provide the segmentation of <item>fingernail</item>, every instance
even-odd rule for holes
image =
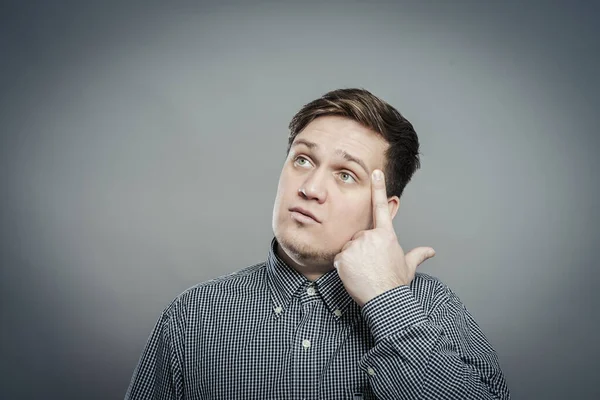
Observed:
[[[376,170],[373,172],[373,176],[374,180],[379,181],[381,180],[383,176],[382,171],[378,170]]]
[[[335,269],[336,268],[337,270],[338,266],[338,261],[334,261],[333,265]]]

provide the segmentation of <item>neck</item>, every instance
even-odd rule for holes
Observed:
[[[277,242],[276,250],[276,254],[289,266],[304,276],[310,281],[316,281],[327,272],[332,268],[327,269],[323,266],[309,264],[300,262],[290,257],[281,247]]]

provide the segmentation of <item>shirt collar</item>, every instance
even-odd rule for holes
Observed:
[[[274,310],[284,311],[288,306],[292,298],[299,290],[308,286],[310,282],[306,277],[288,265],[277,253],[277,239],[274,237],[271,242],[266,264],[267,268],[268,285],[271,292],[271,298]],[[336,269],[329,271],[319,278],[313,284],[318,294],[324,302],[332,314],[338,318],[350,311],[356,312],[359,308],[345,289]]]

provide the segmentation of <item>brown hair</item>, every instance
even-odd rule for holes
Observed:
[[[385,153],[384,171],[386,178],[386,189],[388,196],[400,196],[415,172],[420,166],[418,137],[411,123],[398,112],[395,108],[366,90],[362,89],[351,88],[330,91],[319,98],[303,106],[300,110],[292,119],[289,125],[290,132],[287,151],[288,155],[295,137],[315,118],[328,115],[335,115],[349,118],[370,129],[384,138],[390,146]]]

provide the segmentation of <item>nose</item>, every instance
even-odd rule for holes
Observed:
[[[300,196],[304,199],[309,200],[317,200],[317,202],[322,204],[326,200],[327,196],[326,185],[326,178],[323,171],[316,170],[310,174],[299,189],[298,192]]]

